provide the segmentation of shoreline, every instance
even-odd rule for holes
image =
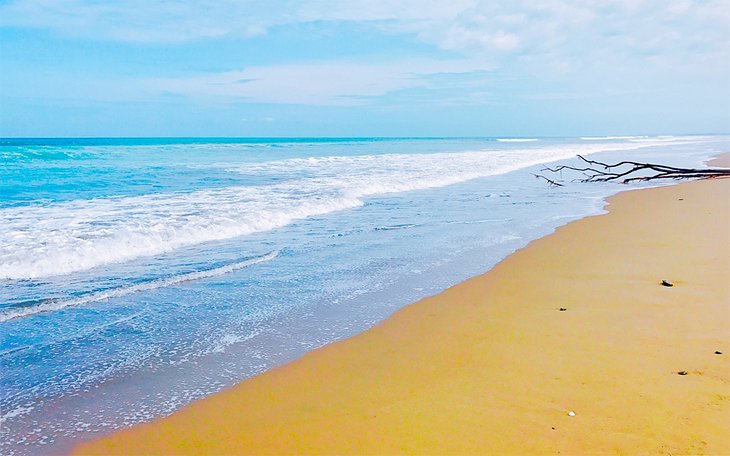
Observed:
[[[730,152],[724,153],[705,161],[708,166],[730,168]]]
[[[150,453],[441,453],[730,452],[730,439],[722,430],[730,418],[730,344],[725,336],[730,330],[730,295],[721,285],[730,270],[730,247],[722,236],[728,224],[727,198],[730,193],[730,180],[717,179],[621,193],[608,199],[609,214],[588,217],[571,223],[517,251],[488,272],[404,308],[369,331],[306,354],[303,358],[262,374],[184,408],[172,415],[77,447],[79,454]],[[663,278],[674,282],[674,288],[658,285]]]

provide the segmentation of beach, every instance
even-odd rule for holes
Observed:
[[[505,141],[501,138],[288,138],[52,139],[36,141],[12,140],[0,152],[6,165],[0,174],[0,290],[0,428],[0,453],[17,455],[67,454],[77,445],[168,416],[192,404],[296,360],[324,346],[361,334],[406,307],[490,270],[513,253],[572,221],[603,213],[607,198],[624,190],[646,188],[654,184],[579,183],[567,172],[560,187],[535,178],[549,163],[580,165],[576,154],[608,162],[633,160],[696,168],[730,146],[729,136],[675,136],[671,137],[539,138],[535,141]],[[38,188],[34,178],[57,183]]]
[[[553,454],[730,454],[730,293],[726,285],[730,264],[730,245],[728,241],[730,180],[715,179],[622,193],[609,199],[608,214],[589,217],[568,224],[511,255],[487,273],[461,283],[440,294],[399,310],[386,321],[363,333],[306,354],[302,358],[183,408],[169,417],[135,427],[77,447],[74,454]]]
[[[1,0],[0,167],[0,456],[114,455],[389,455],[730,454],[730,75],[728,9],[723,1],[618,2],[360,1],[67,1]]]

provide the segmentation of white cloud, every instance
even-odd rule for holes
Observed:
[[[473,0],[401,0],[397,1],[375,0],[351,0],[347,1],[331,0],[311,0],[296,2],[292,5],[297,12],[297,16],[304,20],[351,21],[429,20],[455,20],[460,13],[474,6],[477,2]]]
[[[352,0],[345,2],[337,0],[269,0],[264,2],[253,0],[191,0],[183,2],[170,0],[120,0],[104,2],[89,0],[12,0],[0,6],[0,25],[46,28],[74,36],[133,42],[180,42],[225,36],[247,37],[261,34],[273,26],[314,21],[353,21],[364,22],[426,20],[450,20],[471,4],[473,0],[402,0],[397,2],[364,0]]]
[[[0,25],[51,29],[68,35],[94,39],[130,42],[179,42],[227,36],[249,37],[264,33],[269,26],[296,20],[277,9],[261,8],[259,2],[226,0],[214,1],[195,1],[183,2],[168,0],[155,1],[137,0],[124,0],[104,2],[84,0],[13,0],[0,6]]]
[[[450,84],[460,84],[468,93],[495,90],[478,78],[467,83],[456,78],[429,78],[438,73],[472,73],[500,67],[534,81],[571,74],[576,81],[612,77],[618,82],[639,80],[638,73],[645,73],[644,80],[682,73],[686,80],[694,80],[690,75],[721,77],[730,71],[730,10],[726,0],[530,0],[495,1],[491,0],[270,0],[265,2],[253,0],[123,0],[109,1],[83,0],[13,0],[0,4],[0,26],[36,27],[87,39],[145,43],[177,43],[224,37],[243,38],[265,34],[278,25],[313,23],[324,31],[333,22],[352,21],[390,36],[395,47],[403,36],[421,41],[443,52],[432,54],[422,50],[423,59],[404,62],[355,62],[339,61],[256,66],[214,74],[204,74],[188,77],[134,81],[140,96],[163,92],[208,100],[249,100],[254,102],[335,105],[361,104],[394,92],[418,89],[442,91]],[[437,60],[434,55],[443,56],[445,50],[454,60]]]
[[[140,85],[147,90],[177,94],[201,100],[238,101],[242,100],[261,103],[302,104],[307,105],[356,105],[368,103],[370,99],[380,97],[401,90],[419,88],[429,89],[452,88],[459,76],[479,74],[490,69],[485,63],[465,60],[433,61],[429,60],[414,60],[374,64],[359,62],[348,63],[338,62],[260,66],[251,67],[242,70],[180,78],[160,78],[143,81]],[[474,81],[469,79],[456,84],[467,89],[474,86]]]
[[[706,47],[728,46],[730,35],[730,8],[725,0],[543,0],[536,2],[529,0],[496,1],[490,0],[271,0],[264,2],[252,0],[189,0],[184,2],[169,0],[120,0],[105,2],[89,0],[10,0],[0,6],[0,25],[44,28],[80,37],[135,42],[179,42],[227,36],[249,37],[264,33],[273,26],[314,21],[352,21],[371,24],[379,29],[411,34],[442,49],[467,52],[532,52],[578,40],[601,43],[602,34],[609,33],[633,37],[639,46],[647,34],[663,34],[666,30],[676,30],[690,40],[700,38]]]

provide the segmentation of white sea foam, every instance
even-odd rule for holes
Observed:
[[[228,264],[220,267],[165,277],[140,283],[87,293],[73,298],[49,299],[39,301],[25,306],[8,309],[0,312],[0,322],[45,312],[56,311],[65,308],[79,306],[90,303],[128,295],[139,292],[151,290],[190,281],[204,279],[229,273],[256,264],[271,260],[279,254],[277,250],[264,255]],[[138,315],[134,315],[121,320],[116,320],[113,324],[130,320]]]
[[[536,138],[498,138],[497,141],[500,142],[513,142],[517,143],[522,142],[534,142],[539,140]]]
[[[19,406],[7,412],[0,415],[0,424],[1,424],[11,419],[28,413],[33,410],[33,406]]]
[[[244,165],[220,165],[232,172],[261,176],[260,185],[228,187],[198,191],[96,199],[12,207],[0,210],[0,279],[24,279],[61,275],[145,256],[156,255],[182,247],[266,231],[287,225],[296,220],[361,206],[364,198],[375,195],[445,186],[481,177],[506,173],[520,168],[602,151],[636,149],[653,145],[651,140],[630,144],[581,144],[514,150],[475,151],[431,154],[402,154],[301,158]]]
[[[595,137],[582,137],[579,139],[591,141],[610,140],[623,140],[640,139],[644,139],[649,138],[646,136],[599,136]]]

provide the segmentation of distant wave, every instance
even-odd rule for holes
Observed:
[[[55,311],[62,309],[129,295],[143,291],[151,290],[185,282],[204,279],[229,273],[256,264],[271,260],[278,256],[279,251],[273,251],[262,256],[250,258],[218,267],[209,269],[160,278],[130,285],[91,292],[71,298],[62,298],[46,299],[18,304],[12,308],[0,312],[0,322],[7,321],[40,313]]]
[[[616,140],[627,139],[625,140],[634,139],[645,139],[649,136],[600,136],[598,137],[580,137],[581,140],[595,141],[608,140]]]
[[[496,140],[499,142],[508,142],[506,143],[512,142],[516,143],[523,142],[533,142],[538,141],[538,138],[497,138]]]
[[[418,226],[420,225],[414,224],[399,224],[395,225],[387,226],[375,227],[374,230],[377,231],[388,231],[413,228]]]
[[[426,154],[397,154],[296,158],[260,163],[214,165],[229,172],[246,176],[242,181],[255,181],[258,185],[222,187],[196,191],[162,193],[125,197],[113,197],[52,203],[37,203],[0,209],[0,279],[16,280],[58,276],[142,257],[158,255],[184,247],[263,232],[289,225],[295,221],[363,206],[366,197],[446,186],[478,178],[502,174],[531,166],[604,151],[636,149],[666,142],[661,140],[646,140],[634,143],[582,143],[540,146],[529,149],[502,149]]]

